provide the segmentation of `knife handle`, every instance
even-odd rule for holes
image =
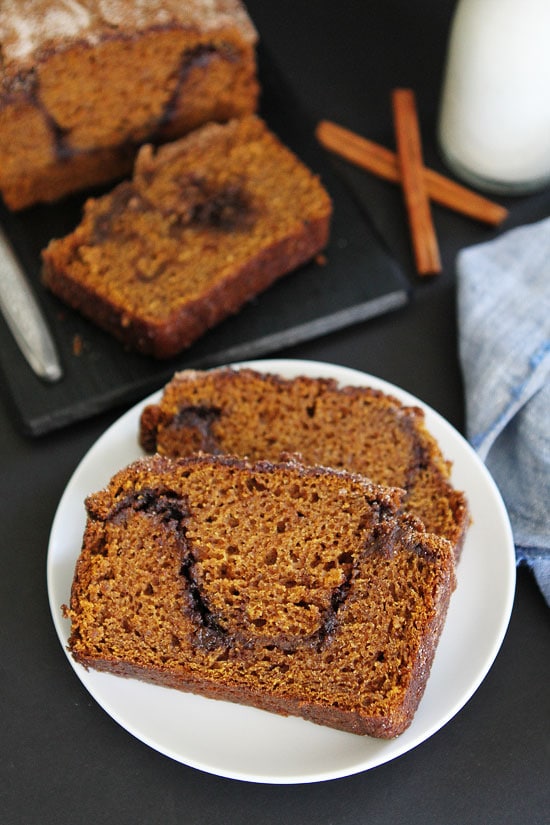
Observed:
[[[55,346],[44,317],[23,271],[4,234],[0,231],[0,307],[9,328],[21,351],[36,374],[47,382],[54,382],[60,379],[63,373]]]

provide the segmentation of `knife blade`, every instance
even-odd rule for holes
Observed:
[[[39,377],[49,382],[54,382],[60,379],[63,373],[55,345],[43,314],[22,268],[9,242],[0,227],[0,309],[9,328],[22,353],[33,370]]]

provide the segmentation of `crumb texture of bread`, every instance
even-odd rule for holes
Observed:
[[[50,202],[79,189],[109,182],[130,172],[138,146],[145,142],[172,140],[209,121],[223,122],[256,111],[259,94],[255,49],[258,35],[244,5],[238,0],[79,0],[4,0],[0,6],[0,188],[7,207],[18,210],[37,202]]]
[[[450,483],[450,467],[435,440],[426,428],[423,411],[417,407],[404,406],[396,397],[365,387],[341,387],[333,380],[300,376],[290,379],[246,369],[220,368],[208,371],[187,370],[177,373],[164,389],[161,401],[143,409],[140,423],[140,441],[145,450],[171,456],[186,456],[197,451],[236,454],[254,460],[263,459],[276,460],[282,452],[299,454],[305,463],[340,468],[365,475],[378,484],[399,487],[406,491],[404,510],[422,520],[427,530],[445,537],[452,543],[458,561],[469,523],[469,512],[465,495]]]
[[[43,253],[43,280],[55,294],[131,348],[160,359],[173,356],[280,278],[314,257],[328,242],[332,205],[320,180],[273,134],[259,117],[251,115],[222,125],[209,124],[157,150],[146,144],[139,152],[132,182],[123,182],[109,194],[87,202],[82,222],[69,236],[51,242]]]
[[[355,733],[391,739],[409,726],[424,690],[454,584],[454,563],[449,542],[417,529],[415,522],[398,515],[401,491],[372,484],[359,476],[331,469],[306,467],[294,461],[249,463],[234,457],[197,456],[187,459],[170,459],[158,455],[141,459],[118,473],[105,489],[87,498],[88,521],[66,613],[72,624],[69,646],[75,659],[85,666],[303,718]]]

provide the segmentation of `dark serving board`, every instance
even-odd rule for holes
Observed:
[[[233,361],[259,357],[401,307],[409,300],[409,285],[329,158],[315,143],[314,124],[296,101],[271,59],[261,52],[259,57],[262,88],[261,114],[280,138],[320,175],[333,200],[334,212],[330,242],[325,254],[326,263],[311,263],[287,276],[175,358],[162,362],[126,351],[119,343],[65,306],[43,288],[40,282],[41,252],[51,238],[65,235],[78,224],[85,195],[74,196],[54,205],[32,207],[19,213],[10,213],[0,205],[0,220],[25,270],[50,325],[60,353],[64,377],[56,384],[48,384],[36,377],[20,353],[4,321],[0,316],[0,365],[4,378],[4,395],[10,400],[20,428],[29,435],[41,435],[121,404],[131,404],[162,386],[176,370],[189,367],[204,368]]]

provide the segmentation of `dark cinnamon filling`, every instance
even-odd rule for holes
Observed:
[[[178,431],[186,431],[186,440],[191,446],[193,452],[200,451],[218,455],[221,451],[219,445],[213,433],[213,424],[219,419],[221,411],[213,407],[203,406],[195,406],[181,409],[168,425]]]

